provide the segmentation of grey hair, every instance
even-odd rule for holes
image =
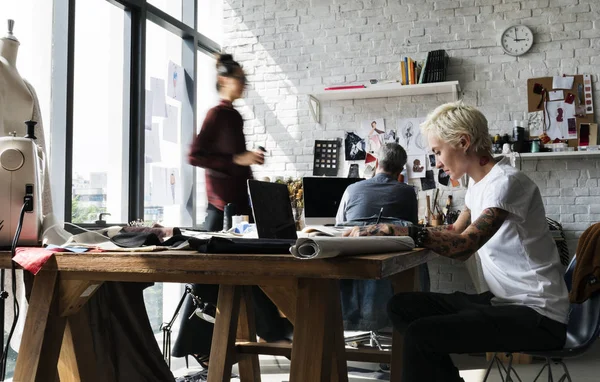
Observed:
[[[407,161],[407,154],[404,148],[400,145],[396,143],[388,143],[383,145],[380,151],[379,156],[379,165],[383,171],[393,174],[397,174],[401,173]]]

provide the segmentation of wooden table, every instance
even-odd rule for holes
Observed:
[[[220,284],[217,315],[210,358],[209,382],[229,381],[233,363],[238,362],[241,381],[260,382],[258,354],[274,354],[291,356],[290,382],[348,381],[346,360],[381,362],[390,361],[390,352],[367,351],[359,352],[345,349],[339,292],[339,279],[392,279],[396,291],[412,291],[416,281],[414,267],[437,256],[429,250],[415,250],[409,252],[319,260],[298,260],[289,255],[225,255],[203,254],[193,251],[176,251],[145,253],[96,253],[92,254],[58,253],[46,263],[43,269],[35,278],[14,377],[14,381],[96,381],[95,362],[91,348],[91,332],[79,310],[104,281],[169,282]],[[257,344],[250,285],[259,285],[294,325],[294,340],[292,346]],[[401,342],[400,335],[394,331],[392,344],[394,355],[391,359],[391,381],[399,381]],[[0,267],[10,268],[10,252],[0,252]]]

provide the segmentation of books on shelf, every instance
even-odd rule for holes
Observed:
[[[404,57],[400,63],[400,71],[403,85],[410,85],[427,83],[442,82],[446,81],[447,68],[449,59],[449,57],[445,50],[437,50],[428,52],[425,60],[420,61],[416,61],[409,57]]]

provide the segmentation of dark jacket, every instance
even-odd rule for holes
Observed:
[[[582,303],[595,293],[600,290],[600,223],[596,223],[590,227],[583,233],[579,239],[576,252],[577,258],[577,263],[573,275],[572,284],[572,288],[569,296],[572,303]]]
[[[228,203],[234,203],[241,211],[249,208],[247,188],[247,180],[253,178],[250,167],[237,165],[233,161],[233,156],[246,151],[246,144],[243,129],[243,119],[239,112],[233,108],[231,102],[222,100],[220,104],[209,110],[206,116],[200,132],[193,142],[189,155],[189,163],[195,166],[205,168],[206,186],[208,202],[220,210]]]

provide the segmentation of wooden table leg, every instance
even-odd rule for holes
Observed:
[[[318,279],[299,279],[298,282],[296,314],[290,374],[290,382],[326,382],[330,381],[332,370],[331,366],[333,354],[333,332],[330,326],[331,321],[332,286],[330,280]]]
[[[333,332],[333,350],[331,382],[348,382],[348,375],[346,354],[345,347],[343,321],[341,305],[340,286],[339,280],[332,280],[331,283],[332,296],[331,303],[331,329]]]
[[[232,366],[236,359],[235,352],[235,344],[238,321],[238,317],[240,310],[240,298],[242,291],[242,287],[230,285],[220,285],[219,289],[216,320],[213,332],[213,336],[210,355],[210,364],[208,376],[208,382],[221,382],[230,381],[231,377]]]
[[[18,356],[13,381],[37,381],[53,381],[58,379],[57,370],[57,365],[66,323],[66,319],[57,315],[58,303],[56,293],[56,287],[58,275],[58,271],[41,271],[35,278]]]
[[[237,332],[237,339],[246,342],[256,342],[257,334],[256,336],[255,317],[252,290],[252,286],[244,286],[242,289],[242,294]],[[240,354],[238,357],[238,364],[241,382],[261,382],[259,359],[258,354]]]
[[[58,371],[60,378],[60,382],[97,382],[106,381],[108,376],[103,374],[102,370],[99,370],[97,364],[93,347],[93,341],[88,314],[86,310],[82,310],[77,313],[68,317],[58,365]]]
[[[390,382],[398,382],[401,380],[403,341],[403,335],[394,329],[392,336],[392,347]],[[416,274],[418,268],[414,267],[397,274],[390,278],[395,293],[416,291],[415,281],[417,280]]]

